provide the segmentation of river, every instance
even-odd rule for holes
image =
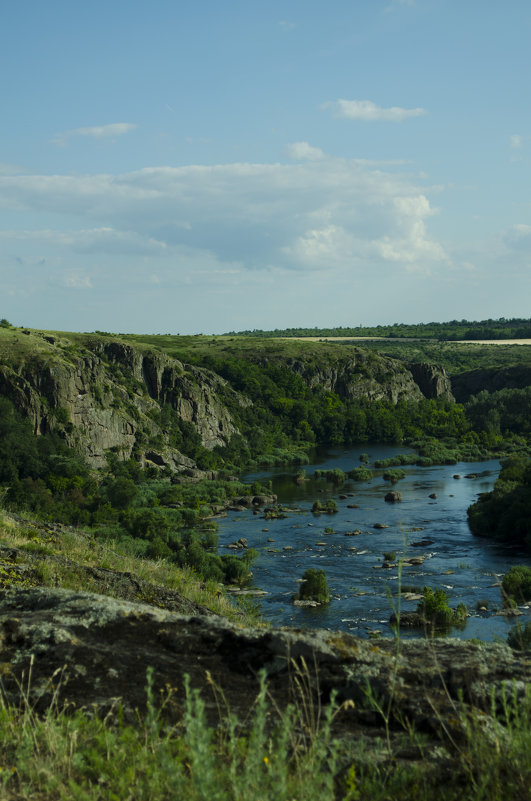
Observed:
[[[482,492],[491,491],[499,471],[499,461],[494,461],[430,467],[404,466],[406,477],[394,485],[383,479],[383,470],[376,471],[373,480],[361,483],[349,480],[338,486],[312,476],[315,470],[339,468],[345,471],[360,466],[360,453],[368,453],[371,463],[408,450],[402,447],[362,445],[356,448],[321,451],[305,469],[308,480],[299,485],[294,482],[299,468],[276,468],[245,474],[244,481],[271,481],[280,503],[292,509],[285,519],[263,520],[263,512],[232,512],[218,521],[220,553],[229,553],[227,546],[242,537],[260,553],[252,567],[254,586],[268,593],[259,598],[261,615],[273,624],[307,628],[343,629],[359,636],[392,636],[389,618],[398,603],[399,569],[384,567],[384,552],[395,552],[399,558],[424,557],[422,564],[403,565],[400,583],[408,588],[441,587],[447,591],[451,607],[463,601],[471,614],[464,629],[453,628],[452,637],[503,640],[516,621],[494,614],[501,607],[500,580],[512,564],[530,564],[529,555],[471,534],[467,522],[466,509]],[[330,604],[316,608],[298,608],[291,603],[304,570],[311,567],[325,570],[332,598]],[[312,515],[312,503],[333,498],[339,510],[335,515]],[[388,503],[384,499],[391,488],[402,493],[402,502]],[[401,611],[415,611],[417,600],[400,600]],[[529,619],[530,609],[522,609],[521,623]],[[478,602],[486,602],[489,611],[477,611]],[[353,537],[345,534],[355,530],[363,532]],[[420,636],[415,632],[404,632],[404,636]],[[335,533],[324,533],[328,526]]]

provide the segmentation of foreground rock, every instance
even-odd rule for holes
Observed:
[[[349,702],[335,720],[336,734],[371,739],[386,734],[382,717],[368,701],[369,690],[392,715],[392,739],[400,733],[399,721],[411,721],[417,729],[428,733],[434,742],[449,732],[456,741],[460,737],[462,713],[488,719],[492,697],[501,704],[505,689],[520,696],[531,677],[530,654],[517,654],[499,643],[480,645],[449,639],[403,642],[397,647],[396,640],[364,640],[339,632],[257,628],[244,630],[223,619],[204,615],[180,615],[152,607],[80,592],[38,588],[5,590],[0,593],[0,632],[2,652],[3,691],[8,701],[19,704],[22,688],[38,712],[47,709],[55,692],[61,701],[105,713],[121,701],[125,718],[134,720],[135,710],[145,710],[147,670],[152,668],[156,692],[172,686],[176,691],[163,713],[176,720],[181,715],[183,677],[188,673],[192,687],[200,688],[211,724],[220,721],[213,685],[221,689],[230,711],[245,721],[257,692],[259,671],[265,671],[274,711],[298,701],[294,672],[304,673],[306,701],[326,703],[334,691],[339,702]]]

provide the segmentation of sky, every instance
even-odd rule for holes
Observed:
[[[274,0],[265,3],[252,0],[90,0],[18,0],[3,7],[0,34],[0,316],[17,325],[58,330],[190,334],[293,327],[349,326],[531,316],[531,4],[526,0]]]

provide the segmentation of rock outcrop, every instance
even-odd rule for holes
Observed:
[[[442,398],[453,400],[449,379],[443,367],[424,363],[408,364],[399,360],[385,357],[370,351],[364,351],[357,348],[351,348],[352,356],[339,355],[334,359],[328,352],[321,362],[316,362],[314,358],[302,356],[298,358],[280,355],[276,360],[286,365],[304,380],[310,388],[320,388],[334,393],[344,400],[368,399],[374,401],[388,401],[396,403],[402,400],[418,401],[424,398]]]
[[[58,339],[42,347],[38,355],[11,365],[0,363],[0,394],[8,397],[31,421],[36,434],[55,429],[61,430],[68,444],[79,447],[93,468],[105,465],[105,450],[114,449],[121,458],[129,458],[134,450],[149,461],[176,471],[194,467],[194,461],[168,445],[168,433],[159,419],[161,406],[168,404],[182,420],[193,424],[205,448],[211,449],[218,445],[226,445],[238,430],[226,405],[220,400],[220,396],[230,398],[234,404],[247,405],[249,401],[231,389],[223,379],[208,370],[184,364],[161,353],[141,350],[118,341],[88,340],[74,349],[70,342],[62,348]]]
[[[414,380],[420,389],[424,397],[428,399],[436,399],[440,398],[445,400],[454,401],[451,381],[443,367],[438,365],[425,363],[411,363],[407,366]]]
[[[147,670],[152,668],[156,691],[169,687],[177,688],[173,704],[166,705],[164,713],[175,719],[181,714],[183,676],[189,675],[192,687],[200,688],[211,723],[219,722],[219,710],[213,687],[218,687],[228,708],[244,721],[257,693],[259,672],[265,671],[273,709],[285,709],[288,703],[297,700],[294,673],[303,671],[308,704],[326,704],[333,693],[340,702],[349,702],[335,720],[336,733],[352,736],[384,736],[385,722],[370,700],[371,695],[391,716],[391,732],[405,721],[437,738],[445,731],[458,740],[462,716],[480,715],[486,726],[493,702],[501,708],[504,697],[522,696],[531,677],[530,653],[517,654],[507,646],[446,639],[406,641],[399,644],[394,640],[363,640],[340,632],[258,628],[243,629],[221,618],[199,615],[180,615],[141,604],[130,603],[87,593],[39,588],[30,590],[14,589],[0,591],[0,627],[3,691],[8,701],[17,703],[23,691],[37,711],[47,708],[53,695],[60,701],[104,712],[116,707],[116,700],[121,699],[125,716],[134,719],[135,710],[145,709]]]

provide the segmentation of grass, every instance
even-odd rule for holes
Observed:
[[[146,677],[147,712],[134,722],[124,717],[118,704],[104,718],[94,709],[59,708],[60,675],[52,677],[57,691],[46,713],[38,716],[30,704],[28,687],[21,687],[19,704],[8,703],[0,688],[0,800],[34,799],[38,801],[162,801],[176,798],[191,801],[407,801],[527,801],[531,777],[531,687],[506,686],[492,701],[489,716],[452,701],[453,721],[441,717],[439,741],[429,740],[417,731],[414,722],[396,716],[393,695],[401,693],[397,675],[390,696],[385,702],[367,685],[365,699],[357,703],[379,722],[383,737],[339,736],[335,726],[354,704],[351,700],[339,705],[333,697],[325,704],[319,689],[319,678],[302,661],[292,663],[290,679],[293,704],[281,710],[271,699],[263,676],[246,720],[237,720],[228,708],[221,689],[206,677],[218,701],[218,724],[207,721],[204,699],[186,683],[155,698],[151,670]],[[24,525],[3,514],[0,518],[0,542],[23,552],[64,559],[64,571],[59,575],[54,561],[43,558],[43,581],[86,590],[86,577],[80,566],[103,566],[110,570],[131,571],[155,584],[174,589],[241,621],[241,614],[191,574],[163,561],[140,560],[103,546],[80,531]],[[176,722],[170,713],[177,705],[184,710]],[[396,666],[402,643],[396,630]],[[415,755],[411,760],[399,756],[407,753]],[[440,758],[433,759],[434,747]]]
[[[338,738],[333,735],[334,721],[354,703],[337,704],[334,699],[325,708],[311,702],[311,677],[305,663],[293,664],[294,702],[281,712],[269,698],[264,675],[246,721],[238,721],[226,707],[221,691],[210,681],[219,701],[219,721],[217,726],[208,725],[205,703],[198,690],[191,690],[186,678],[182,690],[169,689],[161,700],[154,699],[152,671],[146,677],[147,713],[133,724],[124,720],[119,704],[104,717],[87,710],[59,709],[56,695],[45,715],[36,715],[23,691],[18,707],[0,699],[0,798],[7,801],[20,799],[94,801],[234,801],[412,801],[527,801],[531,777],[531,691],[520,696],[510,687],[497,700],[493,695],[491,715],[466,715],[457,708],[462,734],[459,742],[441,726],[444,738],[437,748],[439,759],[424,760],[435,747],[404,722],[400,752],[414,752],[417,758],[410,764],[386,751],[386,741],[372,741],[369,751],[363,737]],[[165,712],[173,703],[176,691],[182,693],[183,714],[177,723],[168,722]],[[369,692],[366,698],[367,711],[386,717],[388,713]]]
[[[149,595],[135,599],[158,606],[164,606],[163,593],[157,598],[157,588],[174,592],[189,600],[238,623],[245,625],[256,625],[260,622],[254,607],[236,604],[224,594],[222,587],[215,582],[204,581],[190,568],[180,568],[168,561],[140,558],[128,552],[117,543],[107,542],[104,546],[90,535],[70,527],[49,527],[45,524],[35,524],[29,520],[25,524],[0,511],[0,544],[15,547],[33,563],[31,556],[35,557],[35,569],[28,572],[28,577],[25,581],[25,586],[60,586],[70,589],[113,595],[112,583],[106,586],[100,582],[95,584],[91,577],[90,568],[100,568],[120,574],[130,574],[146,583]],[[9,587],[10,569],[0,575],[0,584]],[[12,583],[22,583],[13,579]]]

